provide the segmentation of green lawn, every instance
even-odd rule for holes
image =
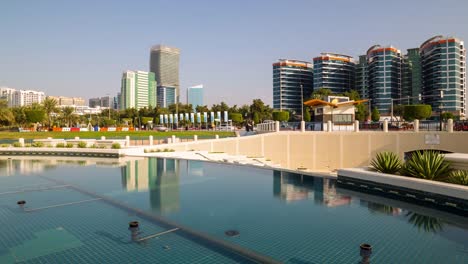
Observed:
[[[55,138],[66,139],[78,137],[91,139],[92,138],[98,139],[104,136],[107,138],[125,138],[125,136],[129,136],[132,138],[141,138],[146,137],[153,135],[154,139],[160,139],[169,137],[173,135],[180,138],[191,138],[196,134],[200,139],[205,138],[214,138],[216,134],[220,137],[231,137],[235,136],[235,132],[217,131],[170,131],[166,132],[146,131],[136,131],[130,132],[131,131],[127,132],[20,132],[0,132],[0,139],[16,139],[20,138],[29,139],[37,139],[50,137]]]

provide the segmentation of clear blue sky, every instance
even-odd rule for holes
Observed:
[[[325,51],[347,54],[357,57],[374,44],[386,45],[391,44],[403,50],[419,46],[422,42],[435,35],[454,35],[468,42],[468,0],[385,1],[317,0],[265,0],[207,1],[201,0],[179,1],[95,1],[1,0],[0,8],[0,85],[20,89],[37,89],[52,95],[91,97],[114,95],[120,90],[121,73],[125,70],[149,70],[149,50],[151,46],[160,43],[181,48],[181,99],[185,100],[186,87],[203,83],[205,87],[205,103],[210,105],[225,100],[229,105],[250,103],[253,98],[260,98],[271,105],[272,99],[272,63],[280,58],[308,60]]]

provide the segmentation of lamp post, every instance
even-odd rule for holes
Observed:
[[[303,86],[302,84],[300,85],[301,91],[301,121],[304,121],[304,110],[303,103],[304,105],[303,100]]]
[[[442,98],[443,100],[444,94],[443,90],[440,90],[440,98],[441,100],[439,106],[440,113],[439,120],[439,131],[442,131],[442,117],[443,103]]]

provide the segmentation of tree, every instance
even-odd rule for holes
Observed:
[[[380,119],[380,114],[378,109],[377,108],[373,108],[371,116],[371,120],[375,122],[379,121]]]
[[[442,112],[441,118],[445,121],[447,121],[449,119],[454,119],[455,117],[452,113],[448,112],[444,112],[443,114]]]
[[[204,113],[205,112],[209,112],[209,107],[208,109],[207,105],[202,105],[204,106],[199,105],[195,108],[196,112]]]
[[[73,120],[75,109],[73,107],[67,106],[62,109],[62,116],[64,120],[67,124],[68,127],[70,127],[70,124]]]
[[[45,113],[47,116],[47,121],[48,121],[47,125],[49,129],[50,129],[52,121],[52,113],[57,113],[59,110],[57,106],[58,106],[58,104],[56,100],[50,97],[47,97],[42,103]]]
[[[285,122],[289,120],[289,112],[287,111],[274,111],[273,110],[272,115],[273,120],[283,122]]]
[[[45,116],[45,111],[42,109],[35,109],[29,108],[25,110],[25,113],[27,122],[32,123],[36,123],[41,122],[44,120]]]
[[[27,122],[27,118],[25,112],[26,108],[24,107],[16,107],[12,109],[12,112],[14,116],[15,123],[20,126],[22,126],[26,124]]]
[[[429,105],[405,105],[404,108],[404,112],[403,116],[405,120],[410,121],[412,121],[416,119],[420,120],[425,119],[431,116],[432,112],[432,107]]]
[[[222,112],[227,111],[229,110],[229,106],[224,102],[219,103],[221,104],[213,104],[212,108],[211,109],[212,112],[218,112],[218,111]]]
[[[13,113],[10,108],[7,107],[7,101],[5,100],[0,100],[0,125],[7,126],[8,126],[14,123],[15,119],[15,117],[13,114]]]
[[[243,122],[243,118],[242,114],[238,113],[231,113],[230,111],[229,116],[229,120],[230,118],[235,125],[239,125]]]
[[[320,88],[317,90],[313,91],[312,96],[313,99],[321,99],[325,97],[333,94],[331,90],[327,88]]]
[[[355,119],[360,121],[361,122],[365,121],[365,120],[369,113],[368,112],[367,108],[362,104],[357,104],[355,110]]]
[[[306,122],[310,122],[311,120],[311,116],[310,111],[308,107],[305,107],[304,111],[304,115],[303,120]]]
[[[345,92],[344,91],[343,96],[347,97],[351,100],[357,101],[361,99],[359,92],[355,90],[350,90]]]
[[[268,120],[266,119],[271,119],[272,111],[273,111],[269,106],[264,104],[264,102],[260,99],[254,99],[250,107],[250,113],[253,115],[257,114],[258,120],[259,121]],[[255,116],[254,118],[254,122],[257,123],[259,122],[255,122]]]

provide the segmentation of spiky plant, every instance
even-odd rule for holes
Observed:
[[[399,172],[402,166],[402,162],[398,156],[395,153],[391,152],[382,152],[377,154],[375,158],[371,161],[371,167],[375,170],[382,173],[395,174]]]
[[[454,170],[452,171],[451,171],[447,179],[447,182],[457,184],[463,185],[467,185],[468,187],[468,170]]]
[[[402,168],[402,174],[407,176],[425,179],[432,180],[441,180],[449,174],[450,170],[450,163],[445,160],[445,156],[436,151],[418,151],[413,153],[411,157]]]

